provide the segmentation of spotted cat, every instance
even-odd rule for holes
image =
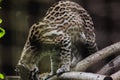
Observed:
[[[73,68],[77,63],[79,61],[83,58],[87,56],[92,53],[96,52],[97,50],[97,48],[95,40],[94,26],[92,20],[90,16],[85,9],[78,4],[74,2],[70,1],[59,1],[59,2],[55,4],[51,7],[50,8],[43,19],[43,20],[36,24],[33,24],[33,25],[30,29],[28,37],[25,45],[20,59],[18,63],[17,67],[19,70],[20,75],[23,80],[38,80],[38,78],[36,75],[38,71],[38,68],[37,68],[39,61],[41,58],[42,54],[49,53],[51,61],[51,72],[46,79],[55,74],[58,74],[69,71],[70,71],[72,66]],[[26,74],[26,77],[22,77],[25,76]],[[27,73],[24,72],[26,71]]]

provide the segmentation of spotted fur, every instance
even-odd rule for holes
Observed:
[[[75,66],[79,60],[83,59],[82,58],[87,56],[87,54],[96,52],[97,51],[97,47],[95,42],[95,38],[94,27],[92,20],[90,16],[85,9],[78,4],[74,2],[70,1],[59,1],[59,2],[53,5],[48,11],[42,21],[41,20],[38,24],[34,24],[30,29],[29,33],[28,38],[25,45],[20,59],[18,65],[21,65],[25,67],[31,71],[35,69],[33,68],[36,68],[42,54],[49,53],[50,53],[51,59],[51,75],[58,73],[58,74],[63,72],[70,71],[70,66]],[[39,50],[39,54],[38,52]]]

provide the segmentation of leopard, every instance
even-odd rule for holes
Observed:
[[[82,6],[75,2],[67,0],[61,0],[54,4],[50,7],[45,15],[42,20],[37,23],[33,24],[30,28],[27,40],[24,47],[19,61],[18,60],[17,68],[20,74],[22,80],[39,80],[39,78],[37,74],[39,73],[38,65],[40,60],[41,60],[42,56],[43,55],[47,53],[50,57],[51,66],[51,70],[50,74],[45,77],[44,80],[46,80],[52,76],[53,75],[59,75],[63,73],[71,71],[71,68],[75,66],[79,61],[98,50],[96,43],[95,37],[95,31],[93,21],[90,15],[89,14]]]

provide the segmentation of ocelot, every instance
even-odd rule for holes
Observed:
[[[48,53],[50,55],[51,63],[51,72],[46,78],[46,79],[53,75],[58,74],[60,74],[71,70],[71,67],[75,66],[80,60],[92,53],[96,52],[97,50],[95,39],[94,27],[93,22],[90,16],[86,10],[78,4],[74,2],[70,1],[59,1],[59,2],[55,4],[51,7],[50,8],[43,19],[38,23],[33,25],[30,29],[28,37],[25,45],[20,59],[17,66],[18,69],[22,80],[38,80],[37,74],[38,70],[38,66],[37,68],[40,59],[41,59],[42,54]]]

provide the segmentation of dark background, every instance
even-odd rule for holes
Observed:
[[[0,4],[2,7],[2,9],[0,11],[0,18],[4,19],[2,24],[0,24],[6,31],[6,35],[1,39],[0,40],[0,72],[4,73],[7,75],[15,75],[15,71],[14,70],[17,63],[21,54],[23,47],[27,38],[28,32],[31,25],[39,20],[44,17],[44,16],[48,9],[51,5],[60,0],[3,0]],[[114,43],[120,41],[120,0],[71,0],[78,3],[84,7],[89,13],[93,19],[94,25],[95,23],[96,35],[96,41],[98,44],[99,49],[101,49]]]

